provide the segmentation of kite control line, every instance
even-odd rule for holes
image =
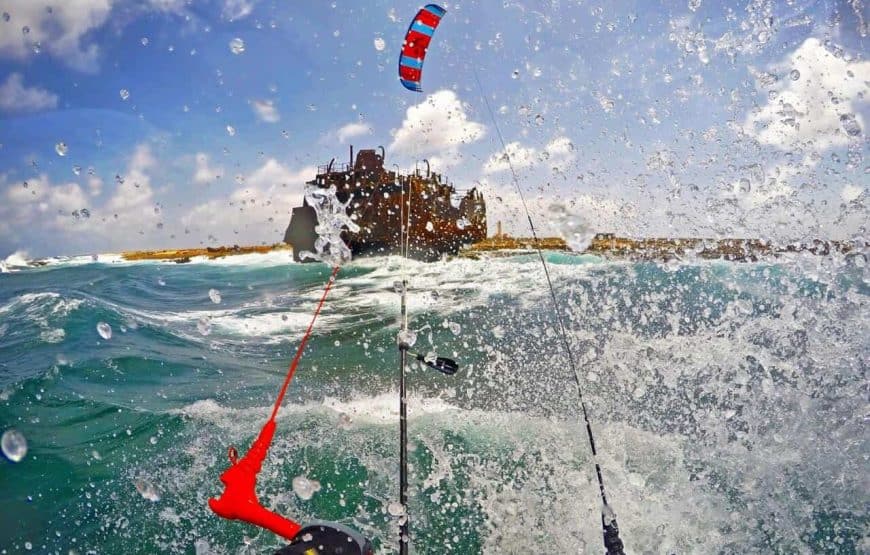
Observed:
[[[302,528],[299,524],[265,508],[260,503],[256,494],[256,482],[274,435],[276,427],[275,419],[289,385],[294,375],[316,320],[339,271],[338,265],[333,270],[307,329],[298,347],[276,401],[269,419],[245,456],[239,460],[236,448],[231,446],[228,451],[231,466],[221,475],[220,479],[226,487],[220,498],[211,498],[208,503],[213,512],[226,519],[243,521],[259,526],[287,539],[293,539]]]
[[[615,514],[610,507],[607,500],[601,469],[598,460],[594,438],[588,413],[583,396],[579,375],[572,354],[561,312],[559,308],[554,287],[551,280],[547,263],[542,253],[535,228],[507,148],[493,111],[485,94],[476,70],[472,67],[478,87],[494,126],[505,154],[515,187],[521,200],[539,258],[543,267],[555,314],[566,357],[572,371],[583,416],[588,440],[591,450],[602,502],[602,519],[603,537],[607,555],[624,555],[624,546],[620,538]]]

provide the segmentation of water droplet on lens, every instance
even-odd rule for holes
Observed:
[[[3,20],[6,22],[10,21],[11,17],[9,13],[5,12],[2,15]]]
[[[105,340],[111,339],[112,335],[112,328],[108,323],[104,322],[99,322],[96,327],[99,335]]]
[[[212,302],[216,304],[220,304],[222,300],[222,298],[220,292],[216,289],[211,289],[209,290],[208,295]]]
[[[842,114],[840,117],[840,121],[843,128],[849,136],[856,137],[861,136],[861,128],[856,119],[854,114],[849,113],[847,114]]]
[[[138,493],[144,498],[155,503],[160,500],[160,496],[154,485],[148,481],[143,479],[134,481],[134,485]]]
[[[22,29],[22,33],[25,35],[29,34],[30,32],[30,27],[28,26],[24,26]]]
[[[401,517],[405,515],[405,509],[404,505],[396,501],[390,502],[387,507],[387,510],[390,515],[394,517]]]
[[[231,136],[234,136],[236,132],[235,128],[233,126],[229,125],[227,125],[226,128],[227,133]]]
[[[512,79],[518,79],[520,74],[519,70],[514,70],[512,73]]]
[[[340,428],[346,429],[350,428],[352,423],[352,419],[345,413],[340,413],[338,419],[338,424]]]
[[[320,490],[321,486],[319,482],[315,480],[311,480],[304,476],[300,476],[293,477],[292,484],[292,488],[298,497],[303,500],[310,500],[316,492]]]
[[[245,50],[245,45],[244,41],[240,38],[234,38],[229,42],[229,47],[232,53],[237,55],[243,53]]]
[[[77,165],[74,165],[72,169],[72,170],[75,175],[80,175],[81,173],[81,167]]]
[[[793,69],[789,74],[789,76],[792,81],[796,81],[800,79],[800,73],[797,69]]]
[[[4,456],[12,462],[17,463],[21,461],[26,455],[28,447],[26,439],[21,433],[14,429],[9,429],[3,433],[0,443]]]
[[[68,152],[68,147],[65,142],[58,142],[55,146],[55,150],[58,155],[61,156],[65,156]]]
[[[149,42],[149,40],[147,37],[143,37],[141,40],[141,44],[144,46],[148,46]]]
[[[119,91],[120,97],[121,99],[126,101],[129,98],[130,94],[128,90],[126,89],[122,89]]]
[[[197,323],[197,329],[200,334],[204,336],[210,335],[211,330],[211,326],[210,319],[206,317],[202,317]]]
[[[401,330],[397,336],[397,340],[399,344],[405,344],[409,347],[412,347],[416,342],[417,337],[416,333],[412,330]]]
[[[383,51],[385,48],[386,44],[384,39],[380,37],[378,37],[374,39],[374,46],[377,51]]]

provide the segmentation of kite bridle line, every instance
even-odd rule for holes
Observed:
[[[516,189],[528,221],[535,247],[543,268],[548,286],[555,316],[567,360],[571,369],[584,419],[588,441],[591,451],[602,503],[602,522],[604,541],[607,551],[607,555],[624,555],[623,544],[620,538],[615,514],[611,509],[608,503],[590,420],[584,399],[578,371],[575,365],[573,356],[563,319],[558,303],[546,260],[541,250],[536,230],[507,147],[488,99],[484,91],[475,66],[471,67],[480,93],[498,136],[501,145]]]

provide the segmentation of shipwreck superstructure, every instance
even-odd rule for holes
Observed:
[[[345,231],[343,237],[354,255],[376,255],[399,254],[403,225],[409,230],[408,255],[413,258],[426,261],[439,260],[443,254],[457,254],[461,246],[484,240],[487,234],[486,207],[481,193],[475,188],[460,193],[438,173],[433,172],[425,160],[425,172],[419,168],[410,174],[401,174],[395,164],[390,172],[384,168],[384,148],[360,150],[354,159],[352,146],[350,146],[350,163],[336,165],[334,158],[329,164],[319,167],[314,180],[307,182],[308,186],[324,188],[335,186],[339,201],[348,202],[347,213],[361,229],[357,232]],[[314,209],[304,201],[302,206],[293,208],[289,225],[283,240],[292,246],[294,259],[299,261],[301,252],[314,250],[317,220]]]

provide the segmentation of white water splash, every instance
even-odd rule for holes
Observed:
[[[339,266],[351,260],[351,251],[341,238],[342,232],[346,229],[351,232],[358,232],[360,228],[347,214],[347,207],[351,201],[351,196],[343,204],[337,197],[337,192],[334,186],[325,189],[314,186],[307,186],[305,194],[305,199],[308,205],[314,209],[317,217],[318,224],[315,228],[318,237],[315,243],[316,254],[305,250],[300,255],[301,259],[309,258],[327,263],[333,266]]]

